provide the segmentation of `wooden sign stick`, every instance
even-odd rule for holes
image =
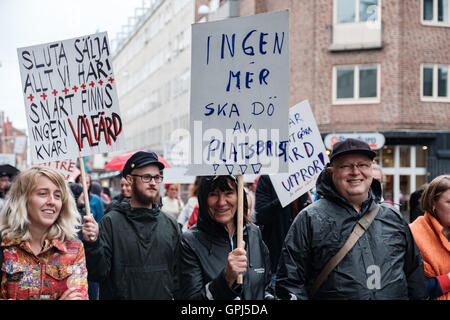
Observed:
[[[314,197],[310,191],[308,191],[308,195],[311,202],[312,204],[314,201]]]
[[[244,197],[243,180],[243,175],[238,175],[238,208],[237,227],[236,225],[237,231],[237,244],[238,248],[243,248],[243,218],[244,202],[243,195]],[[243,277],[241,273],[238,277],[237,281],[238,285],[243,283]]]
[[[85,171],[83,158],[81,157],[79,157],[79,161],[81,174],[83,191],[85,203],[86,215],[92,215],[91,210],[90,212],[89,198],[86,181],[86,176]]]

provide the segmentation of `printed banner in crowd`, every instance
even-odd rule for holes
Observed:
[[[278,174],[270,175],[270,178],[282,206],[284,207],[305,193],[313,188],[320,173],[329,161],[325,146],[323,142],[312,111],[307,100],[306,100],[290,108],[289,116],[289,151],[288,155],[289,163],[289,173],[285,174]]]
[[[124,141],[122,122],[119,109],[115,80],[112,65],[112,57],[107,32],[33,46],[18,49],[19,62],[30,141],[30,147],[33,164],[58,160],[74,159],[82,156],[119,150],[123,147]]]
[[[206,23],[200,23],[192,25],[192,45],[190,121],[190,136],[191,140],[189,174],[194,175],[235,175],[288,172],[288,129],[287,125],[289,114],[289,16],[286,10],[245,17],[234,18]]]

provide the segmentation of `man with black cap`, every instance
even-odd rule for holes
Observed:
[[[89,279],[100,282],[100,299],[108,300],[129,299],[173,299],[177,296],[179,288],[179,270],[178,263],[181,232],[175,219],[160,211],[159,198],[159,185],[163,179],[164,164],[159,162],[156,154],[151,152],[138,151],[130,157],[123,168],[122,175],[130,184],[132,188],[130,201],[124,201],[116,204],[108,214],[104,216],[98,225],[92,217],[84,217],[83,235]]]
[[[334,145],[327,168],[321,172],[316,184],[316,190],[323,197],[301,211],[293,222],[284,242],[277,271],[276,294],[281,299],[348,299],[353,300],[372,299],[427,299],[427,294],[424,277],[422,257],[414,241],[407,223],[403,219],[401,214],[393,207],[384,203],[378,205],[381,194],[380,182],[372,178],[372,161],[375,155],[367,143],[354,139],[347,139]],[[346,242],[349,238],[354,241],[350,244]]]

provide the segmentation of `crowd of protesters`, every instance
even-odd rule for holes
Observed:
[[[181,199],[179,184],[165,184],[166,197],[160,198],[160,187],[164,180],[164,165],[153,152],[138,151],[130,157],[123,168],[120,195],[113,198],[86,174],[88,197],[84,196],[80,179],[68,184],[59,173],[47,167],[32,167],[4,180],[0,185],[1,282],[0,299],[82,300],[183,299],[236,300],[292,299],[349,300],[450,299],[450,175],[438,176],[421,189],[416,201],[420,211],[409,226],[399,210],[382,200],[382,172],[373,162],[375,154],[366,143],[351,138],[334,144],[327,167],[320,174],[313,193],[308,192],[285,207],[281,205],[268,175],[262,175],[244,191],[244,214],[243,243],[237,243],[238,184],[235,176],[213,176],[197,177],[185,205]],[[89,201],[90,214],[86,213],[85,198]]]

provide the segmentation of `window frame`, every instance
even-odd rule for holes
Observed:
[[[335,105],[364,104],[377,104],[381,101],[380,97],[381,71],[381,65],[378,63],[370,63],[366,64],[344,65],[339,65],[333,66],[332,71],[332,104]],[[353,98],[337,98],[337,68],[347,68],[349,67],[353,67],[354,73],[354,86],[353,90],[354,96]],[[360,67],[376,67],[376,74],[377,78],[376,85],[377,85],[376,92],[377,93],[375,97],[367,97],[363,98],[359,97],[360,86],[360,80],[359,76],[360,72]]]
[[[450,28],[450,0],[448,1],[447,10],[447,22],[440,22],[437,20],[438,16],[438,0],[433,0],[433,19],[431,20],[424,20],[424,0],[421,0],[421,5],[420,16],[421,24],[427,26],[443,27],[447,27]]]
[[[420,65],[420,97],[421,101],[428,102],[446,102],[446,103],[450,102],[450,65],[441,64],[435,63],[424,63]],[[447,78],[447,97],[438,97],[438,67],[445,67],[448,69]],[[433,67],[432,88],[432,96],[423,96],[424,82],[424,76],[423,72],[425,67]]]
[[[355,21],[351,22],[347,22],[341,23],[338,22],[338,1],[341,1],[339,0],[334,0],[333,3],[333,21],[335,25],[338,24],[340,25],[345,24],[356,24],[377,23],[381,23],[381,1],[383,0],[378,0],[377,9],[377,20],[374,21],[370,20],[364,21],[360,21],[360,0],[353,0],[355,3]]]
[[[426,152],[425,167],[419,167],[416,165],[417,161],[416,156],[416,149],[424,146],[422,145],[391,144],[393,145],[385,145],[381,150],[380,148],[378,163],[382,168],[383,175],[386,176],[391,175],[393,178],[393,198],[394,206],[398,209],[400,209],[399,205],[400,201],[400,176],[410,176],[410,187],[409,194],[416,190],[416,180],[417,176],[427,176],[428,157],[429,158],[428,152]],[[394,148],[394,153],[393,157],[394,162],[392,167],[382,167],[385,147],[389,147],[387,146]],[[409,165],[405,167],[401,167],[400,154],[400,148],[404,147],[409,148],[410,156],[410,161]]]

